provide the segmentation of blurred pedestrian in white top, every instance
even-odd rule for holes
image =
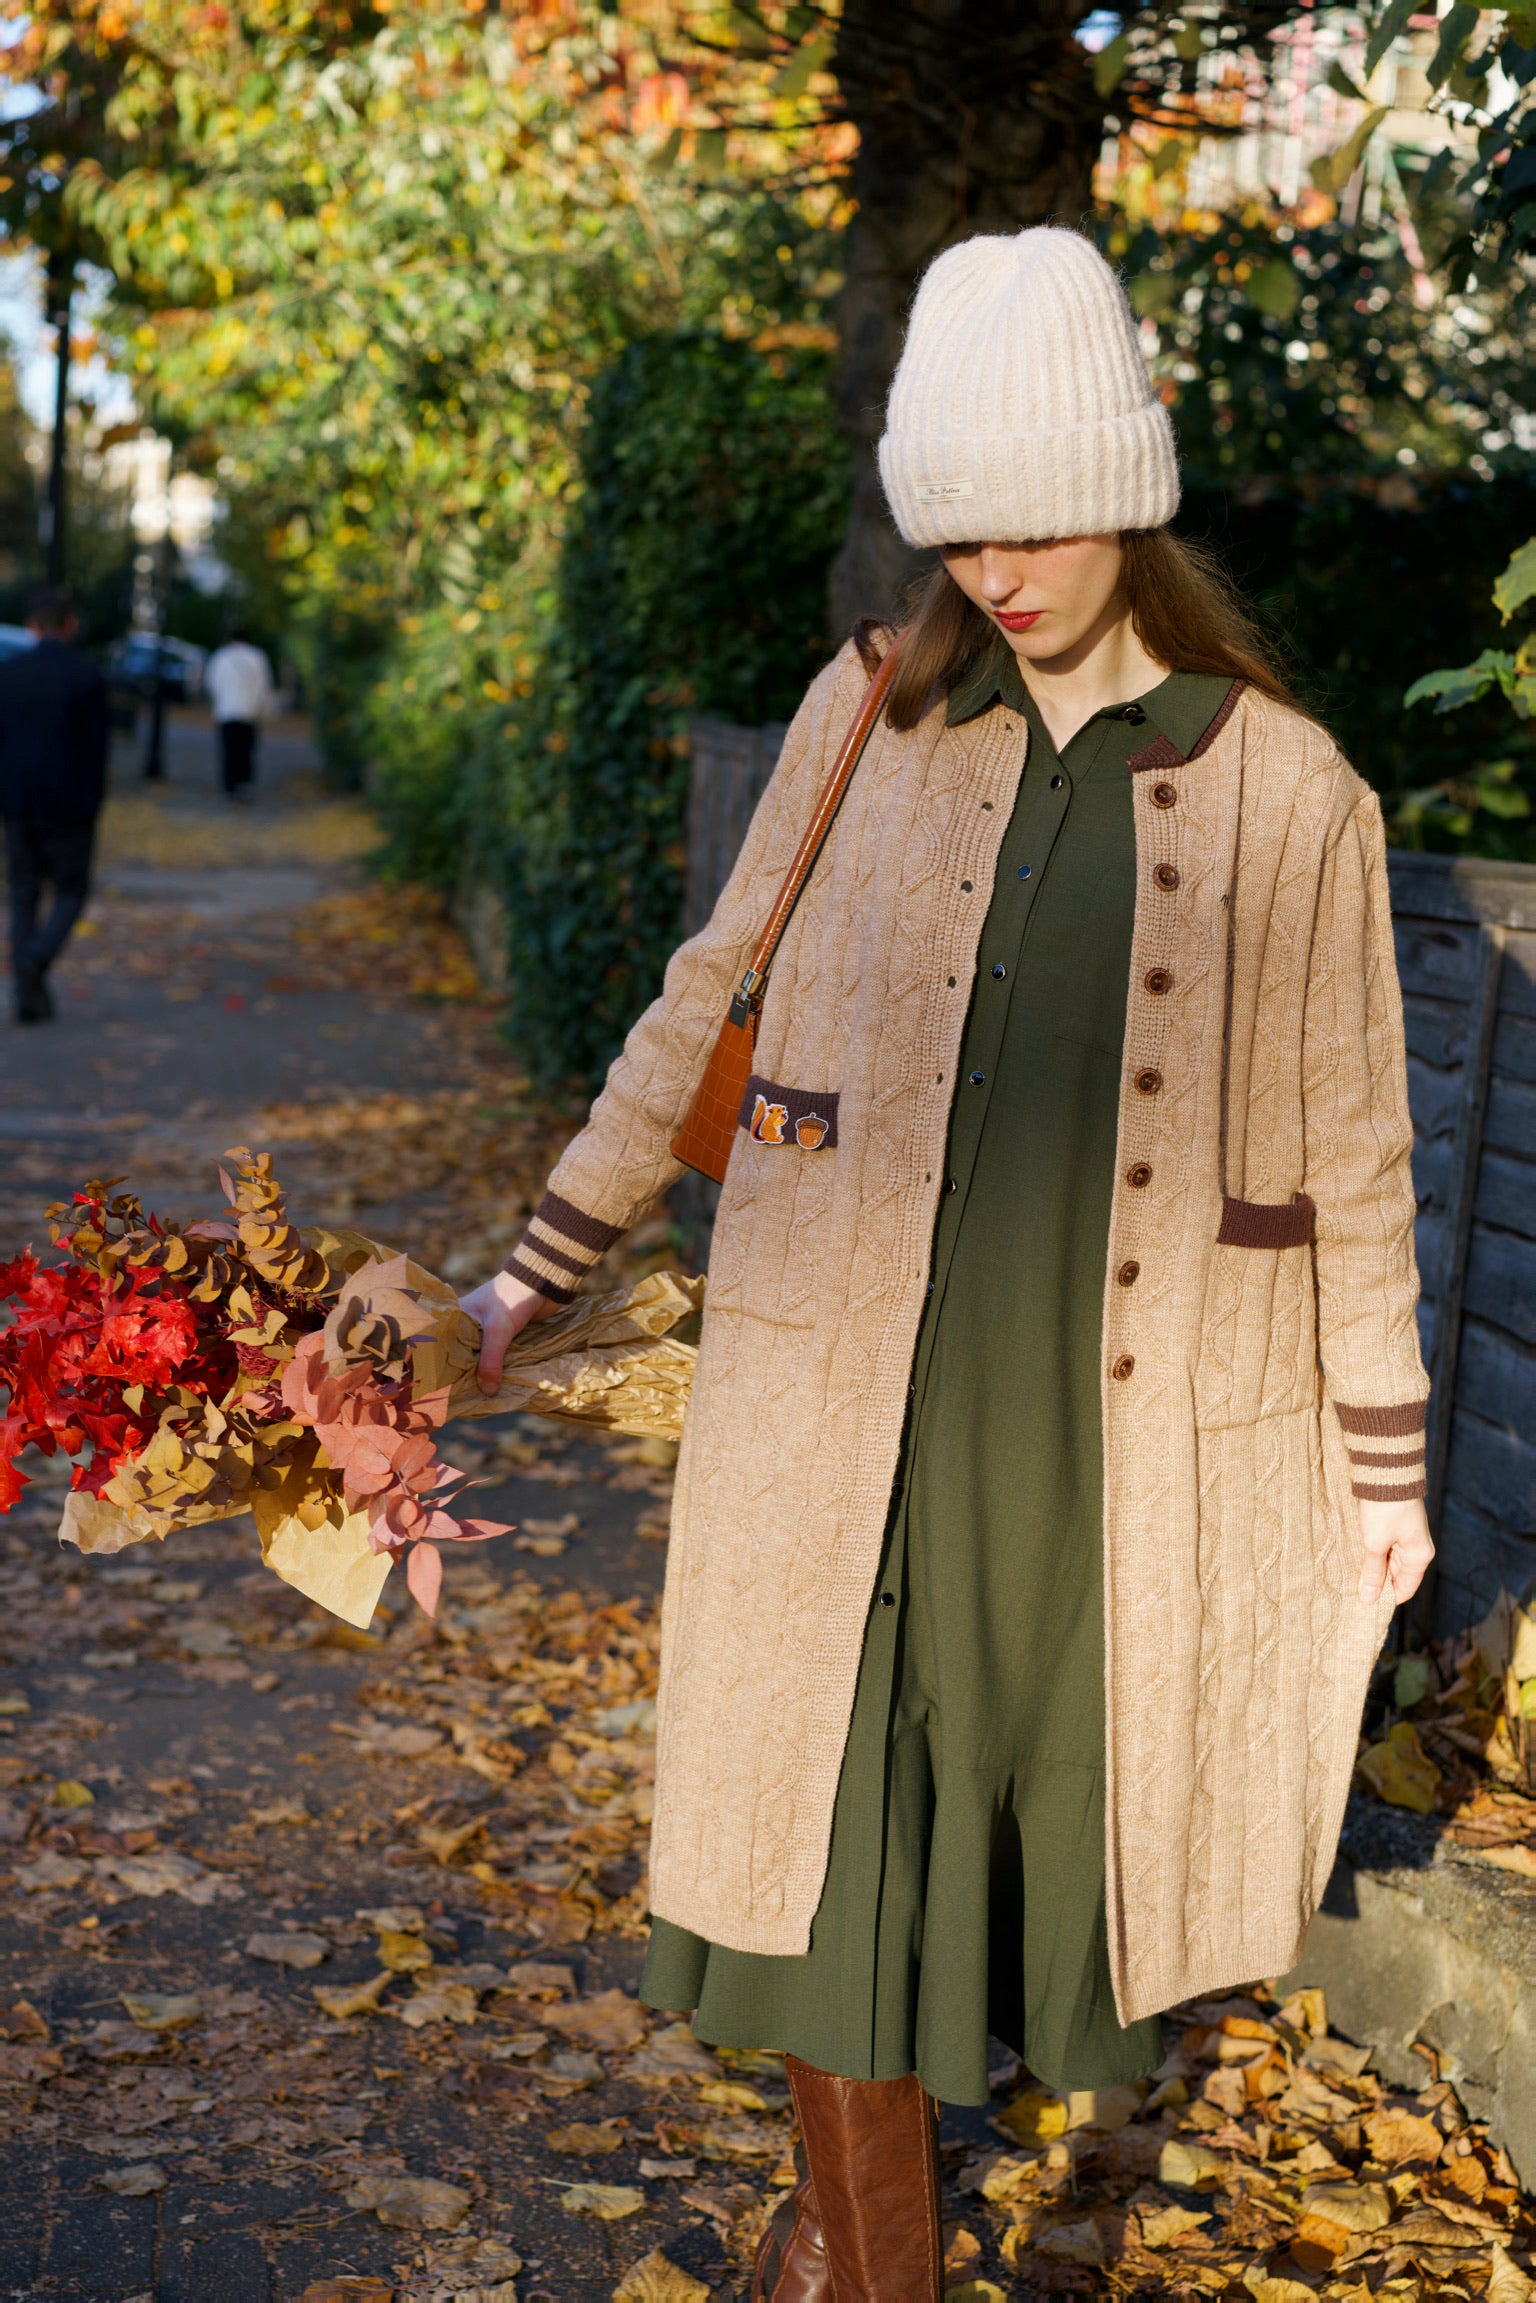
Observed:
[[[207,662],[204,678],[212,712],[220,736],[223,791],[232,802],[246,799],[255,774],[255,753],[258,724],[273,708],[276,691],[268,656],[237,628]]]

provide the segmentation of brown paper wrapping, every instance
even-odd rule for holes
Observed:
[[[432,1319],[431,1338],[414,1346],[412,1367],[418,1393],[449,1389],[448,1420],[479,1418],[519,1411],[617,1433],[677,1442],[681,1434],[697,1352],[669,1333],[702,1306],[705,1280],[665,1271],[605,1295],[582,1297],[526,1328],[510,1347],[498,1394],[485,1396],[474,1375],[481,1333],[447,1282],[408,1261],[405,1282]],[[254,1512],[265,1564],[294,1587],[352,1624],[366,1627],[392,1563],[368,1545],[366,1513],[351,1514],[306,1486],[307,1465],[290,1478],[222,1504],[178,1503],[172,1513],[124,1507],[77,1490],[67,1497],[58,1536],[84,1552],[109,1554],[188,1526]],[[304,1235],[336,1269],[351,1275],[370,1262],[390,1262],[391,1251],[358,1232],[315,1230]]]

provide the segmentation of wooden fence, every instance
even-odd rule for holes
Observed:
[[[1501,1584],[1520,1594],[1536,1574],[1536,867],[1395,852],[1390,867],[1398,960],[1405,1002],[1415,1151],[1423,1349],[1433,1380],[1429,1433],[1430,1502],[1441,1554],[1433,1611],[1437,1629],[1460,1627],[1484,1613]]]

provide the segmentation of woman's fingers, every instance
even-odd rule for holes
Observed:
[[[482,1337],[477,1363],[477,1380],[482,1391],[491,1397],[500,1389],[506,1353],[514,1337],[533,1319],[550,1315],[558,1307],[504,1271],[460,1299],[460,1307],[481,1327]]]
[[[493,1396],[500,1388],[506,1353],[514,1333],[510,1313],[498,1304],[488,1315],[482,1324],[482,1342],[477,1364],[477,1379],[482,1392]]]
[[[1363,1603],[1374,1604],[1390,1580],[1395,1604],[1402,1605],[1415,1594],[1435,1554],[1424,1504],[1420,1499],[1384,1503],[1358,1500],[1362,1544],[1359,1596]]]

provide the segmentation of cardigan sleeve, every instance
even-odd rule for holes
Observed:
[[[1349,814],[1325,861],[1308,995],[1304,1082],[1308,1189],[1315,1202],[1318,1340],[1325,1385],[1346,1440],[1357,1497],[1400,1501],[1424,1494],[1427,1385],[1416,1322],[1419,1287],[1414,1244],[1415,1199],[1402,1006],[1394,953],[1383,822],[1376,794],[1366,791]]]
[[[524,1236],[504,1268],[556,1304],[570,1301],[599,1259],[685,1171],[668,1148],[686,1114],[721,1022],[786,872],[867,677],[851,644],[814,681],[787,733],[778,763],[754,815],[739,856],[707,926],[680,947],[667,966],[661,993],[633,1026],[582,1129],[563,1154]]]

